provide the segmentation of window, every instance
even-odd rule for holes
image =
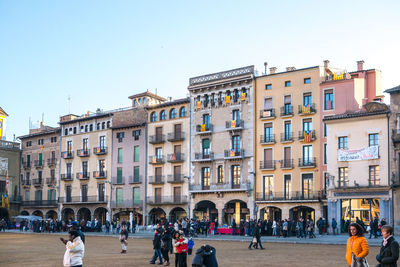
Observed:
[[[97,123],[97,128],[95,129],[100,130],[101,128],[101,124],[99,123]]]
[[[140,178],[140,167],[138,166],[134,166],[134,181],[135,183],[139,182]]]
[[[105,177],[105,171],[106,173],[105,166],[105,160],[103,159],[101,160],[98,161],[99,166],[98,164],[99,168],[99,176],[101,177]]]
[[[311,78],[304,78],[304,84],[311,84]]]
[[[123,161],[123,148],[118,148],[118,163],[122,163]]]
[[[44,143],[44,139],[38,139],[38,145],[43,145]]]
[[[209,102],[209,97],[206,93],[206,95],[204,95],[203,99],[203,103],[204,107],[207,107]]]
[[[269,199],[273,199],[273,193],[274,187],[273,182],[273,176],[264,176],[263,179],[263,187],[264,199],[267,200]]]
[[[292,106],[291,101],[291,95],[288,95],[284,96],[284,103],[283,114],[281,115],[289,115],[293,114]]]
[[[291,81],[285,81],[285,87],[290,87],[291,85]]]
[[[324,128],[324,137],[328,136],[327,135],[327,124],[325,123],[323,124]]]
[[[166,120],[167,118],[167,114],[165,110],[162,110],[160,113],[160,118],[161,122],[162,120]]]
[[[42,171],[38,171],[38,179],[41,180],[42,180]]]
[[[67,153],[70,154],[72,153],[72,141],[67,141]]]
[[[51,143],[56,143],[57,141],[57,137],[51,137]]]
[[[107,121],[107,128],[110,128],[111,126],[111,122],[109,121]]]
[[[379,144],[379,136],[376,132],[375,134],[369,134],[369,146],[378,146]]]
[[[204,167],[201,169],[202,187],[204,189],[209,189],[210,187],[210,168],[208,167]]]
[[[72,178],[72,163],[67,163],[66,166],[66,174],[67,178]]]
[[[103,182],[102,184],[98,184],[98,200],[101,201],[105,201],[105,185]]]
[[[325,195],[327,192],[327,190],[329,186],[329,174],[326,172],[324,172],[324,185],[323,190]]]
[[[140,188],[138,187],[133,187],[132,193],[133,195],[132,194],[133,204],[136,205],[140,205],[140,198],[141,200],[140,193]]]
[[[80,128],[80,131],[83,132],[84,127],[83,124]]]
[[[234,136],[232,136],[232,148],[236,153],[240,153],[240,136],[238,135]]]
[[[375,165],[377,166],[369,166],[369,185],[372,186],[376,186],[380,184],[380,170],[379,165]]]
[[[64,135],[68,135],[68,129],[65,129],[64,131]]]
[[[155,152],[157,160],[158,159],[162,159],[162,156],[163,152],[161,147],[157,147],[159,148],[155,148]]]
[[[77,128],[75,127],[73,127],[73,134],[76,134],[77,132]]]
[[[264,101],[264,110],[269,110],[273,109],[273,99],[269,97],[267,98],[265,98]]]
[[[349,181],[348,180],[348,168],[346,167],[340,167],[338,171],[339,171],[339,187],[343,187],[347,186]]]
[[[240,182],[241,176],[241,169],[240,165],[233,165],[232,167],[231,165],[232,175],[232,182],[233,188],[237,188],[240,187],[241,180]]]
[[[285,121],[284,124],[284,141],[288,141],[292,140],[292,132],[291,121]]]
[[[83,138],[82,141],[82,150],[85,152],[83,153],[88,153],[88,138]]]
[[[139,136],[141,135],[141,130],[136,130],[132,132],[132,134],[134,138],[134,140],[137,140],[135,141],[139,140]]]
[[[305,145],[307,146],[303,146],[303,166],[309,166],[313,165],[313,155],[312,146],[310,145]]]
[[[323,150],[324,154],[324,162],[323,160],[324,164],[327,164],[327,145],[325,142],[324,147],[324,152]]]
[[[66,186],[65,188],[66,202],[72,202],[72,186],[70,185]]]
[[[124,136],[124,132],[119,132],[121,133],[116,133],[116,138],[117,138],[119,143],[121,143],[123,140]]]
[[[273,142],[274,141],[273,130],[272,125],[273,127],[272,123],[265,123],[264,126],[264,139],[263,141],[267,143],[269,142]]]
[[[27,141],[26,143],[26,147],[28,147],[32,146],[32,142],[31,141]]]
[[[122,206],[123,202],[123,188],[117,188],[116,191],[116,205],[117,207]]]
[[[35,201],[42,201],[42,190],[36,190],[35,193]]]
[[[105,136],[100,136],[99,140],[100,148],[102,151],[105,150],[105,143],[106,139],[105,141]]]
[[[334,100],[333,89],[329,89],[324,91],[324,110],[333,110],[334,108]]]
[[[105,129],[105,122],[102,122],[101,127],[103,129]]]
[[[290,199],[291,197],[292,186],[291,179],[291,175],[284,175],[284,195],[285,199]]]
[[[338,140],[338,148],[341,149],[348,149],[348,137],[346,136],[342,136],[344,137],[339,137]]]
[[[117,184],[122,184],[123,182],[123,169],[120,167],[118,167],[117,170]]]
[[[157,121],[157,113],[156,112],[152,112],[150,117],[150,121],[153,122]]]
[[[172,110],[171,108],[170,115],[170,119],[174,119],[177,118],[177,111],[174,107]]]
[[[29,181],[30,179],[30,172],[26,172],[26,180]]]
[[[224,176],[223,167],[221,164],[219,167],[218,165],[217,172],[217,183],[222,184],[224,181]]]
[[[303,103],[304,107],[311,106],[312,104],[312,94],[310,93],[304,93],[303,96]]]
[[[208,139],[202,139],[202,152],[203,158],[210,155],[210,140]]]
[[[47,199],[52,201],[56,200],[56,190],[54,189],[50,189],[49,188],[48,193]]]
[[[85,125],[85,132],[88,132],[88,125]]]
[[[313,197],[313,174],[302,174],[302,185],[303,193],[302,195],[304,199],[312,199]]]
[[[139,162],[139,146],[134,146],[134,162]]]
[[[303,131],[306,132],[306,131],[308,132],[313,130],[312,121],[312,119],[304,119],[303,122]]]
[[[25,201],[30,201],[30,192],[31,191],[27,190],[25,192]]]
[[[204,114],[203,117],[203,124],[205,125],[205,129],[207,132],[210,128],[210,115],[208,114]]]
[[[89,178],[88,169],[88,161],[83,161],[82,164],[82,178]]]
[[[266,84],[265,86],[265,90],[271,90],[272,88],[272,84]]]
[[[240,111],[238,110],[233,110],[232,113],[232,120],[236,121],[236,122],[237,127],[240,123]]]
[[[186,117],[187,115],[187,111],[186,107],[181,107],[180,110],[180,114],[179,112],[180,116],[181,117]]]
[[[52,169],[50,171],[50,177],[51,179],[55,179],[55,171],[56,170]]]
[[[90,124],[89,128],[90,132],[93,131],[93,124]]]

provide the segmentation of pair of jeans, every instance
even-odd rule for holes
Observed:
[[[263,249],[262,242],[261,243],[261,238],[258,237],[257,240],[257,242],[261,249]],[[253,240],[251,240],[248,248],[250,249],[253,244]]]
[[[154,263],[156,262],[157,257],[159,258],[159,262],[162,263],[163,263],[161,249],[154,249],[154,254],[152,259],[151,262]]]

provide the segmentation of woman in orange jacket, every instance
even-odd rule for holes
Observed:
[[[351,223],[349,226],[349,230],[348,232],[350,237],[347,241],[346,256],[346,260],[349,266],[353,266],[352,264],[352,260],[361,261],[362,263],[366,262],[366,257],[369,253],[369,247],[368,243],[366,239],[363,235],[364,235],[364,229],[359,224],[355,223]],[[354,266],[359,266],[359,265],[355,264]],[[365,265],[360,265],[360,266],[364,266]],[[352,254],[354,254],[354,258],[353,256]]]

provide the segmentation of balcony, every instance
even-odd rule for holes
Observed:
[[[31,180],[29,179],[23,179],[21,182],[24,187],[29,187],[31,184]]]
[[[61,158],[66,159],[73,159],[74,157],[73,151],[65,151],[61,153]]]
[[[213,131],[213,125],[211,124],[202,124],[200,125],[196,125],[196,134],[204,135],[209,134],[211,134]]]
[[[185,133],[183,132],[171,132],[173,133],[168,133],[168,135],[167,140],[171,142],[183,141],[185,138]]]
[[[176,153],[174,154],[168,154],[167,157],[167,161],[173,163],[183,162],[185,158],[185,154],[181,153]]]
[[[260,169],[263,170],[275,170],[276,164],[277,163],[273,160],[267,160],[263,161],[260,161]]]
[[[276,142],[275,138],[275,134],[271,134],[267,135],[260,135],[260,143],[263,144],[275,144]]]
[[[120,201],[111,201],[110,206],[111,204],[111,208],[122,208],[126,209],[127,208],[131,208],[142,209],[143,207],[143,202],[142,200],[124,199]]]
[[[315,140],[316,138],[315,130],[311,130],[306,133],[303,131],[299,131],[299,140],[304,142],[308,143]]]
[[[187,204],[188,202],[188,198],[189,197],[180,195],[181,196],[155,196],[147,197],[147,204],[152,205],[164,205],[173,204],[177,205],[182,204]]]
[[[198,192],[200,193],[204,191],[207,192],[226,192],[235,191],[233,192],[242,191],[247,191],[251,189],[251,184],[246,182],[238,184],[233,184],[224,182],[222,183],[214,183],[210,185],[193,184],[189,184],[189,190],[192,191]]]
[[[102,179],[107,178],[107,171],[93,171],[93,177],[97,179]]]
[[[35,178],[37,179],[32,179],[32,184],[35,186],[43,186],[43,179],[41,178]]]
[[[195,159],[192,161],[197,162],[209,162],[214,160],[214,153],[212,152],[208,152],[210,153],[195,153]]]
[[[43,165],[43,160],[34,160],[34,167],[37,169],[42,169],[44,164]]]
[[[320,201],[325,198],[325,193],[322,191],[311,192],[309,191],[293,191],[289,192],[272,192],[268,194],[258,193],[256,195],[256,201]]]
[[[22,167],[23,165],[24,170],[29,170],[31,167],[31,162],[30,161],[28,162],[22,162]]]
[[[46,184],[49,186],[54,186],[58,183],[57,182],[56,178],[46,178]]]
[[[87,172],[80,172],[76,173],[76,178],[80,180],[88,180],[90,177],[90,173],[86,171]]]
[[[243,150],[245,149],[236,150],[230,149],[232,150],[224,150],[224,158],[227,159],[240,159],[244,158],[245,151]]]
[[[172,175],[168,175],[167,178],[167,182],[173,184],[177,184],[184,183],[184,175],[182,174],[174,174]]]
[[[281,169],[293,169],[294,167],[294,160],[292,159],[284,159],[280,161],[280,165]]]
[[[165,142],[165,135],[161,134],[157,134],[159,135],[155,135],[149,136],[149,143],[152,144],[160,144]]]
[[[400,143],[400,129],[393,129],[392,132],[392,139],[393,143]]]
[[[125,177],[123,176],[119,176],[121,177],[112,177],[112,184],[115,185],[124,185],[125,183]]]
[[[29,207],[56,207],[58,205],[57,200],[34,200],[32,201],[22,201],[22,206]]]
[[[90,203],[107,203],[108,197],[109,196],[70,196],[68,197],[59,197],[59,203],[66,204],[71,204]]]
[[[315,114],[316,112],[315,104],[313,103],[310,105],[305,106],[303,105],[299,105],[298,108],[298,114],[302,115],[306,115]]]
[[[165,163],[165,159],[164,156],[150,156],[149,159],[149,164],[163,164]]]
[[[275,109],[269,109],[267,110],[260,110],[260,119],[263,120],[270,119],[274,119],[276,117],[275,114]]]
[[[286,106],[282,106],[280,110],[280,116],[282,117],[286,117],[293,116],[294,114],[293,110],[293,106],[292,105],[288,105]]]
[[[298,166],[301,168],[312,168],[316,167],[316,158],[314,157],[310,158],[299,158],[298,161],[299,162]]]
[[[57,164],[57,158],[49,158],[48,160],[47,158],[47,163],[48,167],[55,167]]]
[[[93,149],[93,153],[96,155],[106,155],[108,152],[108,148],[106,147],[94,147]]]
[[[143,179],[142,175],[138,175],[140,176],[129,176],[129,184],[138,184],[142,183]]]
[[[73,179],[73,174],[71,173],[67,173],[65,174],[61,174],[61,180],[66,181],[72,181]]]
[[[158,175],[154,176],[149,176],[148,183],[151,184],[164,184],[165,182],[165,177],[162,175]]]
[[[293,136],[294,136],[293,132],[284,132],[286,133],[281,133],[281,141],[282,143],[293,142],[294,140]]]
[[[244,121],[242,120],[233,120],[229,121],[226,121],[226,129],[232,131],[239,131],[244,129]]]
[[[78,149],[77,152],[77,156],[80,157],[86,157],[90,156],[90,150],[88,149]]]

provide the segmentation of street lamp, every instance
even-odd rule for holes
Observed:
[[[188,197],[189,195],[188,202],[188,216],[189,220],[191,219],[190,212],[190,203],[191,197],[189,192]],[[188,191],[190,187],[190,183],[189,185],[191,177],[189,176],[184,176],[185,179],[188,179]]]
[[[110,184],[110,198],[109,202],[110,218],[110,224],[111,222],[113,217],[111,216],[113,216],[112,211],[111,205],[112,197],[113,190],[112,189],[112,182],[110,181],[105,181],[105,183]]]

